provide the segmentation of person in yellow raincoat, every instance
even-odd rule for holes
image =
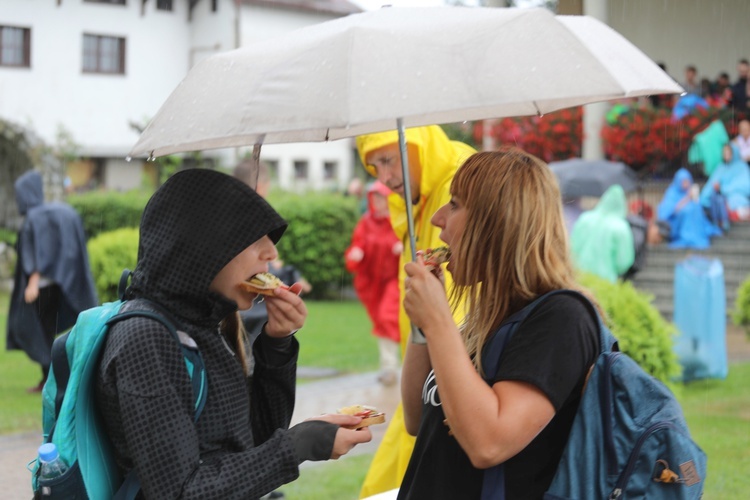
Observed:
[[[405,133],[414,219],[416,251],[444,245],[439,238],[440,229],[431,224],[430,220],[435,211],[450,200],[450,183],[457,169],[475,150],[464,143],[450,140],[441,128],[435,125],[407,129]],[[404,265],[411,260],[411,254],[404,191],[404,183],[397,131],[390,131],[360,136],[356,140],[359,155],[367,171],[391,189],[392,193],[388,198],[393,230],[405,246],[399,262],[399,282],[400,296],[399,319],[402,356],[410,339],[411,325],[403,307],[404,283],[405,276]],[[360,493],[360,499],[400,487],[416,439],[405,431],[402,407],[399,403],[373,460]],[[453,313],[457,323],[463,319],[463,307],[459,305]],[[450,274],[446,273],[446,289],[450,295],[452,283]]]

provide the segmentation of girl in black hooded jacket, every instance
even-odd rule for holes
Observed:
[[[239,284],[267,267],[277,256],[275,246],[287,224],[260,196],[242,182],[216,171],[192,168],[172,176],[149,200],[141,220],[138,262],[125,296],[125,309],[157,308],[169,317],[186,340],[200,351],[207,371],[208,399],[199,420],[193,420],[194,395],[180,348],[161,322],[139,316],[121,321],[111,328],[99,367],[97,404],[114,447],[120,473],[135,469],[141,482],[141,498],[257,498],[298,477],[298,467],[303,461],[339,458],[355,445],[372,439],[369,429],[355,431],[339,427],[359,424],[360,417],[325,415],[289,428],[294,404],[298,343],[292,334],[303,325],[308,311],[299,296],[299,284],[266,298],[269,320],[252,347],[255,364],[252,374],[245,373],[244,337],[236,311],[251,307],[255,294],[242,291]]]

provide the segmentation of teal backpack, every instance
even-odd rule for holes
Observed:
[[[52,349],[52,366],[42,394],[44,443],[52,442],[57,446],[61,458],[69,468],[65,474],[52,480],[38,480],[39,466],[37,458],[28,465],[32,473],[32,487],[36,498],[64,499],[133,499],[140,490],[140,481],[134,468],[124,479],[118,472],[112,447],[97,411],[95,401],[95,387],[99,361],[110,326],[119,321],[134,317],[148,317],[163,324],[181,347],[188,372],[191,378],[195,399],[194,420],[200,416],[207,398],[207,383],[204,364],[199,351],[182,343],[178,332],[166,315],[149,310],[131,310],[119,312],[125,301],[117,300],[82,312],[71,330],[55,340]],[[137,298],[150,309],[161,310],[156,304]],[[120,285],[127,281],[127,270]]]

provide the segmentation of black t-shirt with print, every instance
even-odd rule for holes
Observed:
[[[581,298],[560,293],[544,301],[518,328],[504,349],[495,382],[502,380],[513,380],[527,382],[539,388],[551,401],[557,413],[544,430],[523,450],[505,463],[506,499],[526,499],[541,498],[550,484],[563,451],[580,399],[587,370],[599,353],[598,329],[596,321]],[[481,494],[483,471],[474,467],[454,437],[449,435],[432,371],[424,384],[422,419],[415,446],[398,498],[403,499],[479,499]]]

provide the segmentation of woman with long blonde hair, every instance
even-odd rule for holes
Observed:
[[[557,294],[543,300],[517,328],[504,347],[498,360],[488,360],[499,367],[494,376],[485,374],[483,350],[502,322],[548,292],[564,289],[583,291],[576,282],[569,253],[559,190],[555,178],[544,162],[518,149],[512,148],[474,154],[460,167],[451,184],[451,200],[434,214],[431,222],[442,229],[440,237],[453,251],[447,266],[456,285],[452,299],[466,297],[468,316],[459,328],[452,319],[450,303],[446,300],[440,270],[425,266],[421,258],[404,266],[408,275],[404,305],[412,321],[426,334],[427,345],[409,344],[404,362],[402,394],[407,430],[418,438],[398,499],[482,498],[484,470],[503,463],[505,498],[541,498],[552,479],[570,431],[588,371],[599,351],[597,321],[585,299],[572,294]]]

